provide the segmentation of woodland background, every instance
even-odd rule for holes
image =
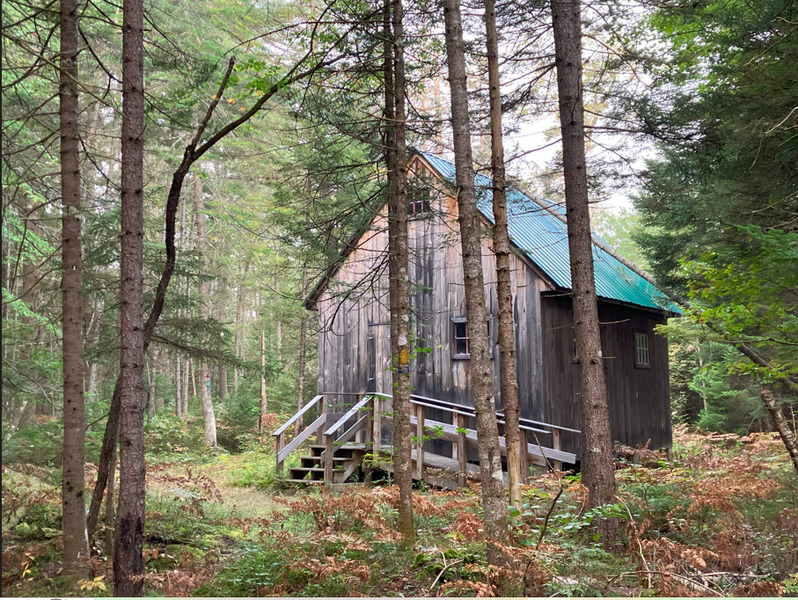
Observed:
[[[144,304],[148,315],[165,262],[162,230],[170,182],[218,90],[231,56],[237,60],[208,127],[208,137],[251,111],[253,116],[209,149],[187,172],[177,216],[175,272],[145,360],[147,459],[195,457],[209,441],[201,394],[208,388],[215,415],[214,456],[220,460],[262,450],[277,421],[315,393],[316,318],[302,306],[310,287],[385,201],[381,7],[367,2],[151,2],[144,6],[145,129],[144,134]],[[611,246],[652,272],[667,290],[690,301],[690,309],[660,332],[670,338],[673,422],[702,430],[740,435],[774,430],[773,417],[763,400],[773,399],[793,433],[796,429],[796,388],[783,384],[798,373],[798,106],[798,25],[798,4],[787,0],[587,3],[583,7],[584,81],[589,179],[594,227]],[[3,2],[3,397],[3,470],[33,474],[43,486],[59,485],[63,453],[62,332],[62,195],[59,179],[59,12],[56,3]],[[94,0],[79,4],[79,165],[81,182],[82,324],[87,479],[91,487],[119,368],[122,6]],[[505,2],[497,8],[508,172],[526,187],[554,201],[562,201],[561,156],[540,160],[541,147],[558,142],[552,37],[547,4]],[[408,144],[446,154],[451,148],[441,10],[437,3],[418,0],[405,6]],[[475,160],[485,170],[490,160],[482,4],[464,5]],[[14,501],[22,492],[3,477],[4,522],[20,527]],[[275,474],[250,466],[251,484],[269,488]],[[737,351],[740,342],[755,347],[766,363],[755,364]],[[606,208],[608,198],[631,197],[635,208]],[[40,528],[28,540],[49,539]]]

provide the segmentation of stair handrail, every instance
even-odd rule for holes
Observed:
[[[323,395],[317,395],[307,404],[280,427],[276,431],[272,433],[272,437],[276,437],[283,433],[309,410],[325,397]]]
[[[324,395],[320,394],[315,397],[271,435],[275,440],[275,456],[276,464],[275,469],[277,474],[281,472],[286,457],[315,432],[320,432],[326,423],[326,415],[325,410]],[[313,406],[318,406],[318,414],[316,420],[309,426],[303,430],[290,442],[286,446],[285,441],[285,432],[302,418],[304,414],[310,410]]]
[[[326,429],[323,436],[331,436],[346,423],[346,421],[368,404],[373,398],[373,394],[367,393],[341,417],[331,426]]]
[[[352,417],[374,400],[374,394],[367,393],[331,426],[327,428],[323,435],[325,443],[325,449],[322,455],[322,461],[325,471],[325,480],[331,481],[332,479],[334,444],[336,440],[333,439],[337,431]]]

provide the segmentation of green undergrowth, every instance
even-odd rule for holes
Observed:
[[[777,440],[764,434],[746,441],[716,442],[705,436],[684,434],[671,460],[645,449],[632,451],[618,463],[616,503],[589,511],[579,475],[550,473],[539,477],[524,490],[522,508],[511,511],[512,543],[507,549],[507,564],[499,568],[487,565],[478,489],[446,492],[423,489],[413,493],[418,540],[408,548],[396,533],[398,492],[395,487],[288,488],[275,475],[271,440],[250,439],[239,454],[220,454],[189,461],[181,441],[163,455],[169,460],[149,463],[144,544],[146,594],[152,596],[542,596],[594,596],[774,595],[798,593],[798,482]],[[95,574],[75,584],[60,581],[60,500],[46,468],[18,466],[3,468],[3,592],[14,596],[110,596],[111,575],[101,536],[95,541]],[[609,549],[593,527],[596,519],[618,519],[623,538],[618,546]]]

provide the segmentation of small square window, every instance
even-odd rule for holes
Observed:
[[[650,356],[649,335],[645,333],[639,333],[635,332],[635,367],[644,368],[650,368]]]
[[[429,200],[420,194],[415,194],[410,197],[408,204],[408,217],[410,218],[419,216],[429,212]]]

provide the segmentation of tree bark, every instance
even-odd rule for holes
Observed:
[[[484,518],[484,533],[487,544],[487,557],[490,564],[501,564],[507,561],[501,546],[509,545],[509,533],[498,432],[489,348],[485,299],[480,228],[480,215],[477,211],[471,144],[465,59],[461,13],[459,0],[444,0],[444,12],[451,101],[452,126],[455,158],[457,193],[469,338],[471,383],[473,391],[477,425],[478,447]]]
[[[415,538],[412,497],[412,437],[410,417],[410,367],[408,205],[406,193],[406,151],[403,10],[402,0],[393,0],[391,9],[386,5],[385,40],[386,130],[386,159],[388,175],[389,263],[389,301],[391,334],[393,407],[394,476],[399,489],[399,530],[406,544],[413,545]]]
[[[199,173],[195,173],[194,180],[194,197],[197,247],[199,256],[199,314],[201,321],[210,318],[209,294],[209,287],[207,279],[207,246],[205,226],[204,203],[202,193],[202,185]],[[217,446],[215,415],[211,392],[210,367],[206,358],[202,357],[199,362],[201,403],[202,409],[204,432],[203,443],[208,446],[213,447]]]
[[[182,375],[182,365],[180,356],[176,354],[175,359],[174,379],[175,393],[174,415],[179,416],[182,414],[182,397],[181,393]]]
[[[95,347],[99,345],[101,324],[104,308],[101,299],[97,298],[95,301],[91,325],[89,329],[89,343]],[[98,379],[99,361],[94,358],[88,366],[89,373],[86,385],[86,392],[91,399],[96,396],[98,388]]]
[[[114,549],[114,595],[119,596],[138,596],[142,594],[144,566],[142,553],[145,499],[145,466],[143,434],[144,387],[143,376],[145,344],[143,314],[143,143],[144,117],[143,70],[143,0],[123,0],[123,101],[121,181],[121,246],[120,341],[120,412],[119,453],[120,461],[119,501]]]
[[[246,291],[245,284],[250,266],[251,259],[248,255],[244,268],[243,274],[239,282],[237,294],[234,341],[234,351],[236,358],[240,359],[242,357],[243,343],[243,326],[245,306]],[[238,393],[238,380],[239,376],[238,367],[234,367],[234,393]]]
[[[216,294],[217,302],[217,317],[220,322],[226,322],[227,282],[226,278],[223,277],[219,279],[218,289]],[[219,376],[219,401],[224,402],[228,395],[228,385],[227,368],[224,361],[220,360],[217,365]]]
[[[266,383],[265,370],[266,352],[265,335],[265,331],[261,330],[261,337],[260,356],[261,362],[260,385],[259,418],[258,425],[259,436],[263,434],[263,425],[267,409]]]
[[[117,447],[115,443],[112,450],[112,454],[110,462],[110,471],[108,479],[107,493],[105,509],[105,550],[107,555],[113,556],[114,541],[114,505],[115,475],[117,456]]]
[[[157,351],[150,352],[147,362],[148,366],[147,371],[148,379],[147,396],[146,400],[147,420],[148,423],[152,421],[156,415],[156,402],[155,397],[157,392],[156,383],[156,373]]]
[[[792,462],[797,473],[798,473],[798,445],[795,434],[783,413],[782,409],[774,394],[769,388],[762,387],[761,398],[769,413],[791,458]]]
[[[298,393],[297,412],[303,408],[305,399],[306,375],[307,326],[307,311],[303,310],[300,317],[299,345],[298,368]],[[301,298],[304,299],[307,294],[307,265],[303,263],[301,285]],[[300,434],[301,422],[298,420],[295,426],[295,436]]]
[[[65,574],[87,576],[89,572],[89,551],[86,524],[84,487],[85,421],[83,357],[83,319],[81,229],[80,217],[81,203],[81,187],[79,157],[78,106],[78,9],[76,0],[62,0],[61,7],[59,76],[61,89],[59,94],[61,191],[63,204],[62,225],[62,324],[63,424],[64,428],[62,472],[63,548],[63,569]]]
[[[519,420],[521,410],[518,402],[515,351],[515,345],[510,260],[511,249],[507,221],[500,82],[498,54],[498,36],[496,27],[495,0],[485,0],[485,15],[489,86],[492,178],[493,182],[493,211],[495,223],[493,229],[493,248],[496,258],[498,313],[498,342],[501,359],[501,394],[505,417],[505,436],[507,451],[508,481],[510,503],[520,509],[521,503],[521,486],[529,473],[521,473]]]
[[[580,0],[551,0],[554,30],[556,71],[558,81],[559,107],[562,136],[567,225],[570,257],[576,350],[580,369],[581,423],[582,435],[582,481],[588,489],[590,506],[594,507],[613,502],[616,491],[612,453],[612,445],[595,285],[586,171],[582,89]],[[597,526],[606,546],[614,544],[619,537],[618,523],[614,520],[603,520]]]
[[[182,414],[185,419],[189,416],[189,380],[192,368],[191,361],[190,359],[183,359],[183,389],[182,400],[183,404],[182,409]]]

